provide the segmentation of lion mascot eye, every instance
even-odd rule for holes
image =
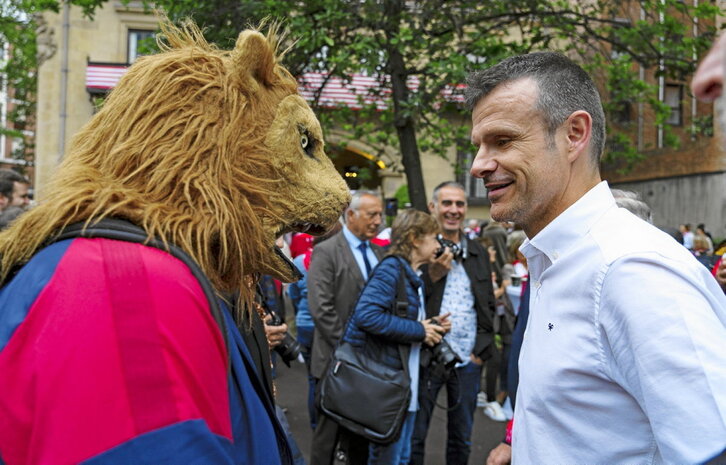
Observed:
[[[315,149],[316,141],[305,128],[300,128],[300,143],[302,148],[307,156],[311,158],[315,158],[314,153]]]

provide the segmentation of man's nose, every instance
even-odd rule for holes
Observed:
[[[495,160],[487,154],[485,150],[480,148],[473,162],[470,170],[470,174],[475,177],[479,178],[483,178],[488,174],[496,170],[497,164]]]
[[[694,95],[699,99],[706,102],[711,102],[718,98],[722,93],[724,81],[724,60],[726,57],[726,34],[722,34],[707,55],[700,64],[692,81],[691,86]]]

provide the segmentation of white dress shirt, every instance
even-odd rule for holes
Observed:
[[[606,183],[602,181],[519,249],[528,259],[531,289],[530,314],[519,361],[520,379],[513,431],[513,464],[692,464],[706,461],[726,449],[726,298],[713,277],[687,250],[664,233],[616,205]]]

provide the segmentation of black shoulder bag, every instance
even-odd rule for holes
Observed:
[[[411,399],[410,378],[408,366],[408,347],[398,344],[403,370],[397,370],[387,366],[380,361],[371,358],[363,351],[345,342],[340,342],[334,353],[327,373],[322,382],[320,394],[320,406],[322,411],[343,427],[374,442],[382,444],[392,443],[398,438]],[[397,316],[406,317],[408,305],[404,280],[406,271],[402,269],[398,279],[398,287],[394,310]]]

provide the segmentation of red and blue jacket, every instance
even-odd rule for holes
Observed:
[[[140,244],[106,239],[79,238],[60,241],[41,250],[0,291],[0,464],[13,465],[38,464],[277,464],[290,462],[287,443],[272,406],[229,311],[220,301],[226,322],[228,348],[199,283],[184,262],[161,250]]]

